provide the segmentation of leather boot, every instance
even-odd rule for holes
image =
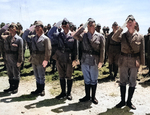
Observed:
[[[116,78],[118,71],[118,65],[114,64],[114,80]]]
[[[36,90],[31,92],[31,94],[36,95],[38,95],[40,91],[39,92],[40,88],[40,84],[36,82],[36,85],[37,89]]]
[[[11,93],[11,92],[13,89],[13,79],[9,79],[9,85],[10,85],[8,89],[4,89],[4,92]]]
[[[92,89],[92,101],[94,104],[98,104],[98,101],[95,96],[97,87],[97,83],[96,85],[91,85]]]
[[[11,93],[14,94],[18,92],[19,80],[18,79],[16,80],[17,79],[13,80],[13,89]]]
[[[72,100],[71,92],[72,86],[72,82],[73,84],[72,78],[71,80],[67,80],[67,98],[68,100]]]
[[[39,84],[39,94],[40,96],[44,96],[45,94],[45,89],[44,91],[45,85],[46,84]]]
[[[66,97],[66,80],[64,79],[60,79],[60,83],[61,89],[62,90],[60,94],[54,98],[58,99],[62,99]]]
[[[120,104],[119,102],[116,106],[117,108],[121,108],[121,107],[125,106],[125,98],[126,90],[126,86],[120,86],[121,98]]]
[[[109,64],[109,68],[110,78],[114,77],[113,76],[112,72],[113,64]]]
[[[137,108],[132,104],[131,100],[133,96],[135,88],[136,87],[129,87],[128,92],[128,97],[126,105],[130,108],[135,110]]]
[[[90,100],[90,85],[85,84],[85,92],[86,94],[83,98],[79,99],[79,102],[85,102]]]

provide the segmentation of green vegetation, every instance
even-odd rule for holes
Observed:
[[[53,74],[51,72],[51,67],[49,64],[48,67],[47,66],[45,74],[46,76],[46,84],[51,84],[52,88],[50,88],[50,93],[54,95],[56,95],[60,93],[60,88],[58,71]],[[33,69],[31,63],[29,62],[30,54],[29,50],[27,49],[24,56],[25,56],[24,67],[21,71],[21,80],[26,81],[30,81],[36,79],[34,78]],[[83,76],[83,75],[82,71],[77,68],[76,67],[72,76],[74,82],[73,87],[83,86],[84,85]],[[99,71],[99,75],[98,79],[102,79],[107,77],[109,76],[108,63],[106,63],[105,66],[102,67]],[[7,76],[7,71],[5,70],[3,70],[4,65],[3,60],[1,57],[0,62],[0,76]]]

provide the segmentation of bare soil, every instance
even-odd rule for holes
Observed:
[[[28,81],[21,80],[20,83],[19,90],[17,94],[11,94],[3,93],[3,89],[7,88],[8,86],[8,78],[6,77],[0,77],[0,115],[150,115],[150,86],[148,78],[144,81],[140,82],[138,81],[136,89],[132,101],[134,105],[135,105],[137,109],[136,110],[132,110],[127,107],[125,107],[121,109],[115,108],[115,106],[120,100],[120,88],[118,87],[118,83],[115,81],[104,82],[100,82],[98,83],[96,96],[99,102],[97,105],[94,104],[89,101],[84,103],[79,103],[79,99],[83,97],[85,95],[84,86],[77,87],[73,86],[72,91],[73,100],[72,101],[66,100],[56,100],[54,95],[50,94],[50,90],[52,87],[52,85],[47,83],[45,89],[46,95],[42,97],[40,96],[31,96],[30,93],[31,91],[35,90],[35,79]]]

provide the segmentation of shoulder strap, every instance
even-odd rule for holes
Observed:
[[[128,40],[127,35],[125,32],[125,36],[127,43],[127,44],[129,47],[131,52],[134,53],[133,49],[132,49],[131,45]]]

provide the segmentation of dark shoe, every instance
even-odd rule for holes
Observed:
[[[36,95],[40,94],[39,93],[39,90],[37,88],[36,90],[31,92],[31,94]]]
[[[54,98],[58,99],[62,99],[66,98],[66,94],[62,93]]]
[[[4,89],[4,92],[7,93],[11,93],[13,90],[13,80],[12,79],[10,80],[9,78],[9,82],[10,86],[8,89]]]
[[[95,104],[98,104],[98,100],[95,98],[93,100],[92,98],[92,102]]]
[[[13,90],[12,89],[11,93],[14,94],[18,92],[18,88]]]
[[[80,99],[79,98],[79,102],[85,102],[90,100],[90,97],[84,96],[86,97],[84,97]]]
[[[13,89],[11,93],[14,94],[18,92],[19,80],[13,80]]]
[[[136,110],[136,108],[131,102],[127,102],[126,105],[130,108],[134,110]]]
[[[122,101],[116,105],[116,108],[120,108],[124,106],[125,106],[125,101]]]
[[[72,97],[70,93],[68,96],[68,93],[66,98],[69,100],[72,100]]]
[[[6,93],[11,93],[13,90],[11,87],[7,89],[2,90]]]
[[[44,90],[38,94],[41,96],[44,96],[45,95],[45,91]]]

